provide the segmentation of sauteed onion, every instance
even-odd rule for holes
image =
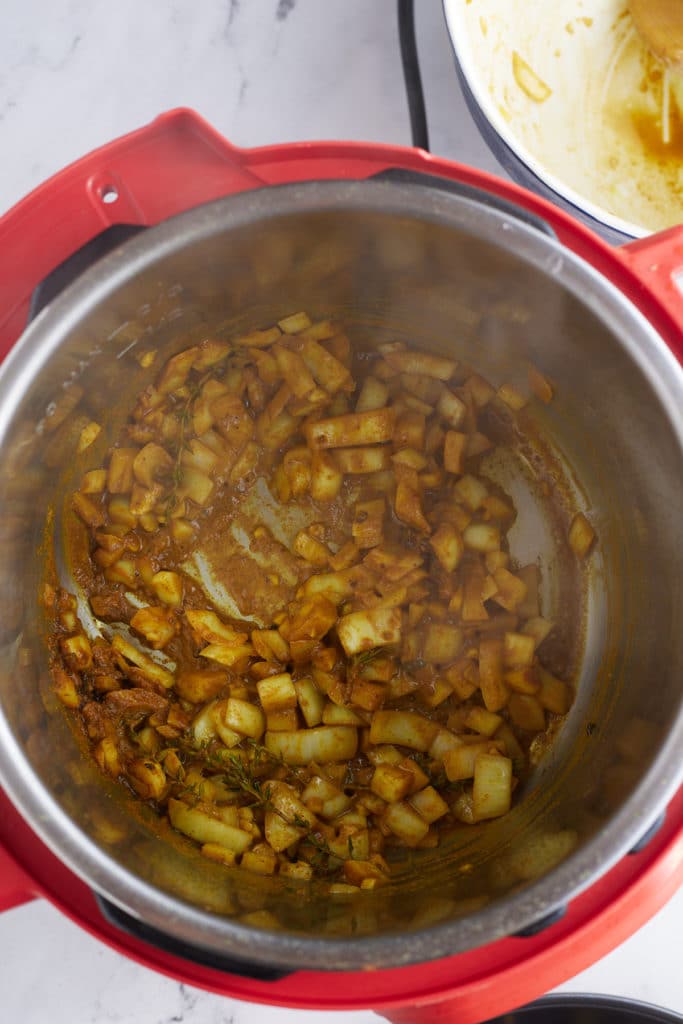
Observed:
[[[80,579],[96,629],[87,628],[75,594],[47,585],[44,598],[52,619],[52,668],[56,694],[83,724],[98,766],[154,806],[210,859],[263,874],[327,879],[335,892],[383,885],[403,850],[436,847],[456,828],[505,815],[533,757],[534,741],[549,734],[573,702],[572,686],[543,667],[543,646],[554,625],[542,615],[538,566],[515,564],[506,541],[517,510],[482,470],[482,460],[495,446],[486,432],[486,411],[497,407],[514,416],[533,397],[550,402],[553,386],[534,366],[528,369],[528,394],[509,382],[496,389],[475,371],[439,354],[413,350],[406,344],[352,345],[341,323],[310,320],[303,311],[233,341],[209,338],[172,356],[140,396],[105,464],[87,472],[71,503],[88,536]],[[224,584],[236,601],[233,615],[211,599],[188,560],[205,544],[224,549]],[[280,511],[287,538],[244,509],[260,495]],[[568,543],[585,558],[596,537],[582,513],[573,522]],[[84,426],[81,451],[99,435],[98,424]],[[242,555],[234,553],[239,530],[245,541]]]

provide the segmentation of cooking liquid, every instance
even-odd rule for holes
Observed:
[[[660,168],[677,179],[683,154],[683,120],[670,80],[673,76],[668,72],[652,71],[650,89],[654,98],[659,90],[661,94],[660,110],[656,115],[651,108],[634,104],[631,113],[631,123],[648,158],[655,161]]]
[[[683,221],[683,79],[656,60],[644,46],[632,26],[624,26],[625,31],[617,45],[605,80],[601,102],[602,139],[605,155],[600,159],[604,164],[611,195],[610,208],[628,220],[640,220],[655,230]]]

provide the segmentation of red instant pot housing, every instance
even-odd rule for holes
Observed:
[[[358,143],[308,143],[243,150],[235,148],[192,111],[178,110],[162,115],[150,125],[97,150],[50,179],[0,219],[0,358],[5,355],[25,328],[35,287],[66,259],[107,228],[119,224],[149,226],[206,201],[248,190],[312,179],[362,179],[395,167],[471,184],[545,220],[563,244],[586,261],[628,296],[683,362],[683,300],[676,279],[683,276],[683,227],[614,249],[569,216],[525,190],[481,172],[414,149]],[[305,1009],[353,1010],[371,1007],[396,1022],[446,1022],[474,1024],[532,1000],[590,965],[618,945],[663,906],[683,881],[683,788],[672,801],[658,832],[571,903],[565,917],[532,936],[508,938],[455,957],[398,969],[353,973],[299,971],[274,981],[257,980],[202,966],[158,949],[121,931],[103,917],[93,893],[41,843],[0,790],[0,910],[43,896],[96,937],[132,959],[183,982],[243,1000]]]

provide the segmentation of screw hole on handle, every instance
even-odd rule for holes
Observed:
[[[108,204],[115,203],[119,197],[118,189],[113,185],[109,184],[101,187],[100,192],[100,197],[103,203]]]

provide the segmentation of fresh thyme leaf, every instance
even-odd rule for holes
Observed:
[[[305,837],[305,841],[315,848],[320,853],[329,856],[333,853],[325,839],[317,833],[310,829]]]
[[[180,429],[175,460],[172,477],[172,489],[167,501],[165,512],[166,519],[170,516],[177,502],[177,491],[182,480],[182,457],[186,447],[186,437],[191,424],[193,403],[200,393],[204,384],[209,378],[211,374],[205,374],[201,379],[190,387],[189,394],[182,407],[179,417]]]
[[[192,798],[195,803],[202,802],[204,798],[204,781],[192,783],[182,782],[177,785],[175,790],[179,796],[188,796]]]
[[[287,764],[282,755],[271,752],[264,746],[254,739],[247,738],[247,746],[254,752],[254,764],[258,766],[265,764],[275,764],[281,767],[290,775],[297,779],[303,778],[306,774],[300,767]]]
[[[383,649],[380,647],[375,647],[358,653],[351,658],[351,663],[354,668],[361,668],[369,664],[383,653]]]
[[[251,796],[256,804],[264,806],[268,805],[270,801],[270,787],[264,785],[253,773],[252,767],[247,765],[238,755],[232,754],[222,761],[221,773],[228,787],[232,789],[238,789]]]

